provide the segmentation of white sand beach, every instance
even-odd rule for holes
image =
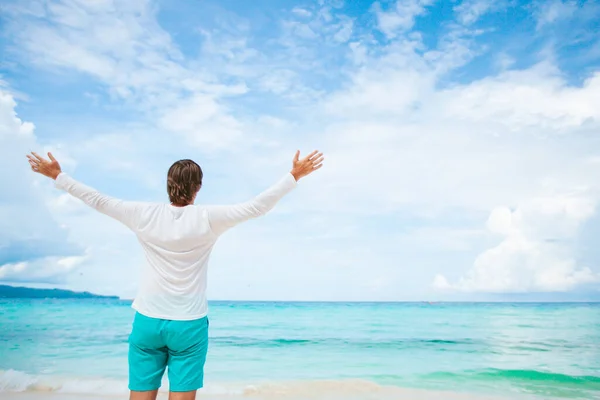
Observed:
[[[388,393],[382,392],[378,393],[354,395],[340,394],[331,393],[327,394],[282,394],[260,395],[208,395],[198,394],[197,399],[216,400],[240,400],[244,399],[253,400],[267,400],[282,399],[299,400],[304,399],[327,400],[437,400],[505,400],[514,399],[514,397],[500,397],[446,392],[442,392],[419,390],[403,389]],[[127,396],[98,396],[52,393],[1,393],[0,399],[5,400],[106,400],[127,399]],[[159,400],[167,400],[169,394],[161,393],[158,397]]]
[[[197,399],[216,400],[273,400],[277,399],[300,400],[310,399],[321,400],[504,400],[527,399],[527,397],[512,394],[508,397],[504,397],[465,393],[423,390],[392,387],[386,387],[375,385],[370,388],[360,385],[353,389],[351,385],[345,385],[341,388],[334,382],[312,382],[304,386],[298,382],[292,385],[272,385],[257,387],[248,387],[244,393],[232,394],[221,394],[199,391]],[[128,395],[104,395],[74,394],[50,392],[36,392],[8,393],[0,393],[0,400],[106,400],[127,399]],[[161,400],[167,400],[169,394],[161,392],[157,398]]]

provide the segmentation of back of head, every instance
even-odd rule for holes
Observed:
[[[202,185],[203,172],[198,164],[193,161],[188,159],[176,161],[171,167],[168,172],[167,185],[167,189],[170,201],[174,206],[185,206],[193,203],[196,195]]]

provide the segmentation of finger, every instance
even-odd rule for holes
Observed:
[[[313,167],[313,171],[315,171],[319,169],[323,166],[322,162],[321,164],[319,164]]]
[[[322,156],[323,154],[323,153],[316,151],[312,153],[314,154],[308,159],[313,160],[314,160],[314,159]]]
[[[46,160],[42,157],[37,154],[38,153],[33,152],[32,153],[36,158],[39,162],[45,162]]]
[[[313,156],[317,154],[319,152],[316,150],[314,151],[304,158],[303,161],[310,160]]]
[[[37,164],[40,162],[38,161],[34,158],[28,155],[26,156],[31,164],[33,162]]]
[[[39,163],[38,162],[33,160],[29,160],[30,165],[32,166],[39,167]]]
[[[322,155],[321,157],[312,159],[311,161],[313,165],[319,164],[323,162],[324,161],[324,157]]]
[[[32,165],[31,167],[32,171],[37,172],[39,172],[38,168]]]
[[[296,152],[293,160],[294,162],[298,162],[300,154],[300,152],[298,149],[297,152]]]
[[[55,160],[56,162],[56,160],[50,151],[49,153],[48,151],[48,156],[50,160],[54,162]]]

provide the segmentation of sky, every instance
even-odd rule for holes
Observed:
[[[218,0],[54,0],[6,0],[0,6],[0,274],[0,283],[38,287],[57,287],[134,298],[144,257],[135,237],[125,227],[54,188],[51,181],[30,171],[25,153],[52,151],[67,174],[109,195],[127,200],[166,201],[166,171],[175,160],[191,157],[202,166],[206,178],[196,204],[231,204],[252,198],[288,173],[296,149],[304,155],[315,149],[325,152],[325,167],[305,179],[266,216],[247,222],[226,233],[216,245],[209,269],[209,299],[346,301],[531,300],[600,300],[600,188],[600,1],[438,0],[360,1]]]

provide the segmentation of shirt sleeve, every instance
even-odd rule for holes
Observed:
[[[102,213],[119,221],[132,229],[137,225],[137,220],[139,217],[140,209],[139,203],[125,201],[107,196],[90,187],[79,182],[63,172],[59,174],[55,181],[55,187],[62,190],[79,199],[89,206]]]
[[[233,205],[223,206],[207,206],[208,219],[212,230],[215,234],[220,235],[230,228],[247,220],[265,215],[268,212],[273,209],[277,202],[294,189],[297,185],[296,179],[289,173],[278,182],[251,200],[246,202]]]

